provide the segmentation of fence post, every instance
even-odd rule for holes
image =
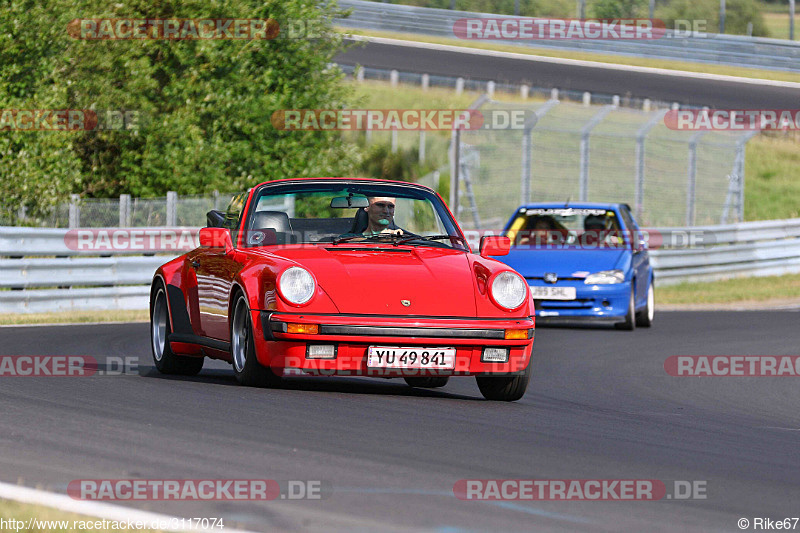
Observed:
[[[391,153],[396,153],[398,149],[398,131],[395,127],[391,132]]]
[[[662,121],[668,110],[663,109],[652,116],[636,133],[635,160],[635,213],[638,221],[641,223],[644,211],[645,161],[645,139],[650,130]]]
[[[422,163],[425,161],[426,155],[426,130],[420,130],[419,139],[419,162]]]
[[[449,206],[451,211],[457,220],[458,215],[459,183],[460,159],[460,150],[461,130],[458,128],[454,128],[451,133],[450,162],[450,191]]]
[[[695,207],[696,185],[696,175],[697,163],[696,159],[697,149],[697,145],[700,139],[706,132],[700,131],[691,136],[689,143],[689,149],[687,175],[686,226],[690,227],[695,225]]]
[[[69,215],[69,228],[71,229],[80,227],[80,208],[79,204],[80,196],[76,194],[70,194]]]
[[[128,194],[121,194],[119,198],[119,228],[129,227],[131,224],[131,219],[130,208],[131,196]]]
[[[558,99],[551,99],[540,107],[534,112],[533,116],[527,119],[523,127],[522,144],[521,177],[521,204],[528,203],[531,199],[532,159],[532,130],[541,118],[555,106],[559,104]]]
[[[172,227],[177,226],[177,193],[173,191],[168,191],[166,199],[166,226]]]
[[[599,112],[595,114],[581,130],[580,151],[580,167],[579,190],[579,201],[587,201],[588,197],[589,174],[589,138],[592,129],[601,122],[606,115],[616,107],[612,105],[606,105]]]

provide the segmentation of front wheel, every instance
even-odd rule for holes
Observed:
[[[654,300],[654,286],[652,280],[648,286],[647,299],[646,308],[636,314],[636,326],[641,327],[651,327],[654,319],[654,313],[655,309]]]
[[[628,310],[625,317],[625,321],[620,323],[615,324],[616,329],[626,330],[630,331],[635,329],[636,324],[635,313],[635,309],[634,286],[635,281],[631,281],[631,290],[629,300]]]
[[[195,375],[201,371],[204,361],[204,357],[190,357],[176,355],[171,349],[168,339],[171,329],[168,313],[166,295],[163,284],[158,282],[152,290],[150,313],[151,320],[151,346],[155,365],[159,372],[166,374]]]
[[[532,372],[532,361],[533,355],[523,373],[515,376],[501,376],[497,377],[485,376],[480,376],[476,377],[477,384],[484,398],[488,400],[499,401],[515,401],[521,399],[525,394]]]
[[[410,387],[419,388],[437,388],[445,386],[449,380],[449,376],[440,376],[438,377],[405,377],[404,379]]]
[[[260,364],[257,360],[249,307],[246,299],[243,295],[239,295],[234,306],[233,318],[231,322],[231,352],[233,368],[237,381],[245,386],[270,387],[276,387],[281,384],[282,378],[274,374],[271,369]]]

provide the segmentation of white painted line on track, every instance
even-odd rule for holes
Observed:
[[[346,34],[346,38],[356,41],[361,41],[414,48],[419,48],[491,57],[525,60],[530,61],[579,66],[591,68],[608,69],[685,78],[730,82],[762,86],[770,86],[800,89],[800,83],[763,79],[677,70],[591,61],[551,57],[520,53],[481,49],[466,47],[387,38]]]
[[[149,512],[104,502],[76,500],[66,495],[0,482],[0,499],[12,500],[18,502],[48,507],[66,512],[90,516],[119,522],[138,521],[149,523],[157,522],[174,523],[180,523],[181,518],[167,515]],[[202,531],[202,528],[168,526],[168,528],[160,528],[167,531]],[[253,533],[246,530],[242,530],[225,527],[224,533]]]

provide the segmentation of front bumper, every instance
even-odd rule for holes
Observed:
[[[599,285],[585,285],[582,280],[568,280],[558,281],[555,285],[547,284],[539,280],[528,280],[530,286],[553,287],[576,287],[576,300],[535,300],[535,317],[541,323],[552,323],[582,321],[590,321],[594,323],[605,323],[612,324],[624,321],[628,310],[631,287],[630,281],[617,284]]]
[[[446,375],[511,375],[523,372],[530,362],[534,333],[534,319],[530,317],[518,319],[490,319],[386,316],[380,315],[302,314],[261,311],[254,310],[252,315],[257,358],[262,365],[269,366],[277,373],[290,369],[298,369],[311,374],[387,377]],[[395,347],[456,348],[455,369],[391,369],[367,367],[367,354],[369,346]],[[307,344],[335,344],[337,356],[333,359],[308,359],[306,355]],[[481,362],[483,347],[503,347],[509,350],[508,362],[503,363]],[[286,332],[288,324],[315,324],[319,326],[319,334],[294,334]],[[506,329],[527,330],[527,339],[505,340]]]

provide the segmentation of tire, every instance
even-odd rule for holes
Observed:
[[[233,318],[231,322],[231,353],[233,370],[237,380],[241,385],[260,387],[278,387],[282,382],[282,378],[274,374],[271,369],[260,364],[257,359],[253,339],[253,331],[250,314],[250,310],[244,295],[240,294],[237,298],[233,308]]]
[[[636,314],[636,326],[641,327],[651,327],[654,320],[655,305],[654,303],[655,299],[654,294],[654,285],[652,281],[648,284],[647,302],[646,307],[641,311]]]
[[[635,313],[635,309],[634,288],[635,280],[631,282],[631,291],[629,301],[628,309],[625,317],[625,321],[615,324],[615,327],[618,329],[630,331],[634,330],[636,325]]]
[[[484,376],[480,376],[476,377],[477,384],[481,392],[485,399],[495,401],[515,401],[521,399],[525,394],[532,372],[532,361],[533,357],[532,354],[528,365],[522,374],[511,376],[492,377]]]
[[[442,376],[440,377],[405,377],[404,379],[410,387],[419,388],[437,388],[445,386],[449,380],[449,376]]]
[[[204,361],[204,357],[180,356],[173,353],[168,340],[171,330],[168,311],[166,293],[163,283],[159,281],[153,287],[151,294],[150,317],[151,339],[151,346],[154,363],[159,372],[166,374],[173,374],[191,376],[195,375],[201,371]]]

